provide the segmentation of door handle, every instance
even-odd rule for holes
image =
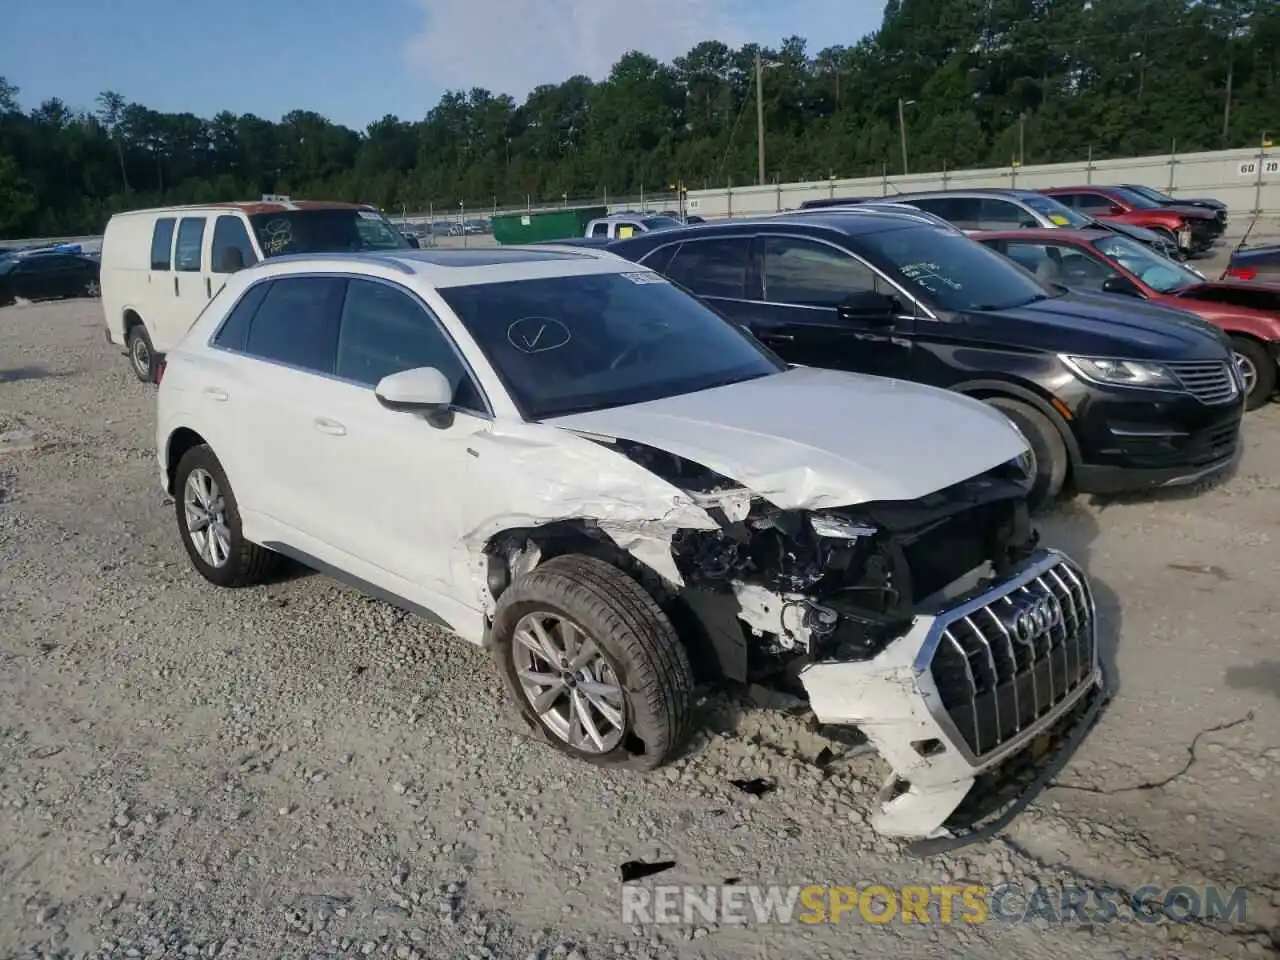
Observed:
[[[173,281],[174,295],[177,296],[179,295],[179,282],[178,277],[174,274]]]
[[[336,421],[326,418],[316,418],[313,422],[315,428],[324,433],[334,436],[343,436],[347,433],[344,425]]]
[[[205,278],[206,298],[210,299],[212,295],[211,290],[211,279],[207,277]]]
[[[203,393],[214,401],[223,402],[229,400],[229,393],[218,387],[206,387]]]

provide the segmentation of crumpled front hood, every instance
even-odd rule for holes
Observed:
[[[920,384],[837,371],[802,367],[758,379],[661,400],[551,419],[546,424],[572,431],[639,442],[695,462],[729,478],[783,509],[819,509],[883,500],[912,500],[962,481],[1021,455],[1027,446],[1005,416],[977,400]]]

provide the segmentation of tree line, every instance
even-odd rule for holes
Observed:
[[[419,121],[388,115],[359,132],[301,108],[275,122],[250,114],[161,113],[107,90],[81,109],[54,98],[24,109],[18,89],[0,77],[0,236],[67,235],[99,231],[114,210],[151,205],[254,198],[264,193],[365,201],[391,211],[514,203],[662,192],[678,181],[690,188],[756,183],[756,62],[761,58],[767,180],[788,181],[902,172],[902,117],[911,172],[1054,161],[1154,153],[1258,145],[1268,132],[1280,139],[1280,4],[1273,0],[888,0],[880,29],[856,44],[811,52],[804,38],[790,37],[773,49],[705,41],[667,65],[639,51],[624,54],[602,82],[579,76],[533,90],[523,102],[482,88],[449,92]]]

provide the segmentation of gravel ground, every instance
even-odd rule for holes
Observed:
[[[0,957],[697,957],[701,958],[898,956],[1181,958],[1268,955],[1280,939],[1280,802],[1280,666],[1272,598],[1280,569],[1280,406],[1248,417],[1243,458],[1233,477],[1193,495],[1072,502],[1042,520],[1043,536],[1084,562],[1098,590],[1105,655],[1118,695],[1067,768],[1001,838],[923,862],[866,827],[867,805],[886,768],[871,754],[816,765],[822,743],[798,721],[724,693],[706,697],[698,742],[685,760],[646,779],[569,761],[524,737],[504,706],[487,655],[391,608],[303,571],[264,588],[219,592],[190,569],[157,481],[152,438],[154,390],[133,380],[117,350],[104,343],[98,304],[72,302],[0,309]],[[619,864],[631,860],[675,860],[674,868],[645,882],[806,884],[1077,883],[1246,886],[1249,910],[1245,924],[841,924],[837,926],[625,926],[620,919]],[[752,798],[728,781],[772,777],[778,789]]]

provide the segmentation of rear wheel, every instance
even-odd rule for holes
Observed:
[[[1031,448],[1033,462],[1031,466],[1034,479],[1028,498],[1029,507],[1033,510],[1049,505],[1057,498],[1065,482],[1069,461],[1065,442],[1055,426],[1044,414],[1023,402],[1004,397],[990,397],[985,402],[1003,413],[1016,425],[1026,438]]]
[[[669,619],[636,580],[608,562],[582,555],[564,555],[550,560],[517,580],[499,599],[491,634],[497,667],[526,722],[540,731],[548,742],[573,757],[601,765],[651,770],[669,760],[683,743],[691,720],[693,679],[690,661]]]
[[[1247,410],[1254,410],[1268,402],[1276,387],[1277,371],[1276,365],[1263,345],[1255,341],[1241,337],[1231,337],[1235,361],[1244,381],[1245,405]]]
[[[145,383],[155,382],[156,365],[154,349],[145,327],[140,323],[135,323],[126,332],[126,345],[131,367],[139,380]]]
[[[278,559],[278,555],[244,538],[236,499],[222,467],[209,446],[201,444],[187,451],[180,460],[174,477],[174,493],[176,516],[182,541],[194,566],[205,579],[218,586],[233,587],[249,586],[261,582],[270,574]]]

